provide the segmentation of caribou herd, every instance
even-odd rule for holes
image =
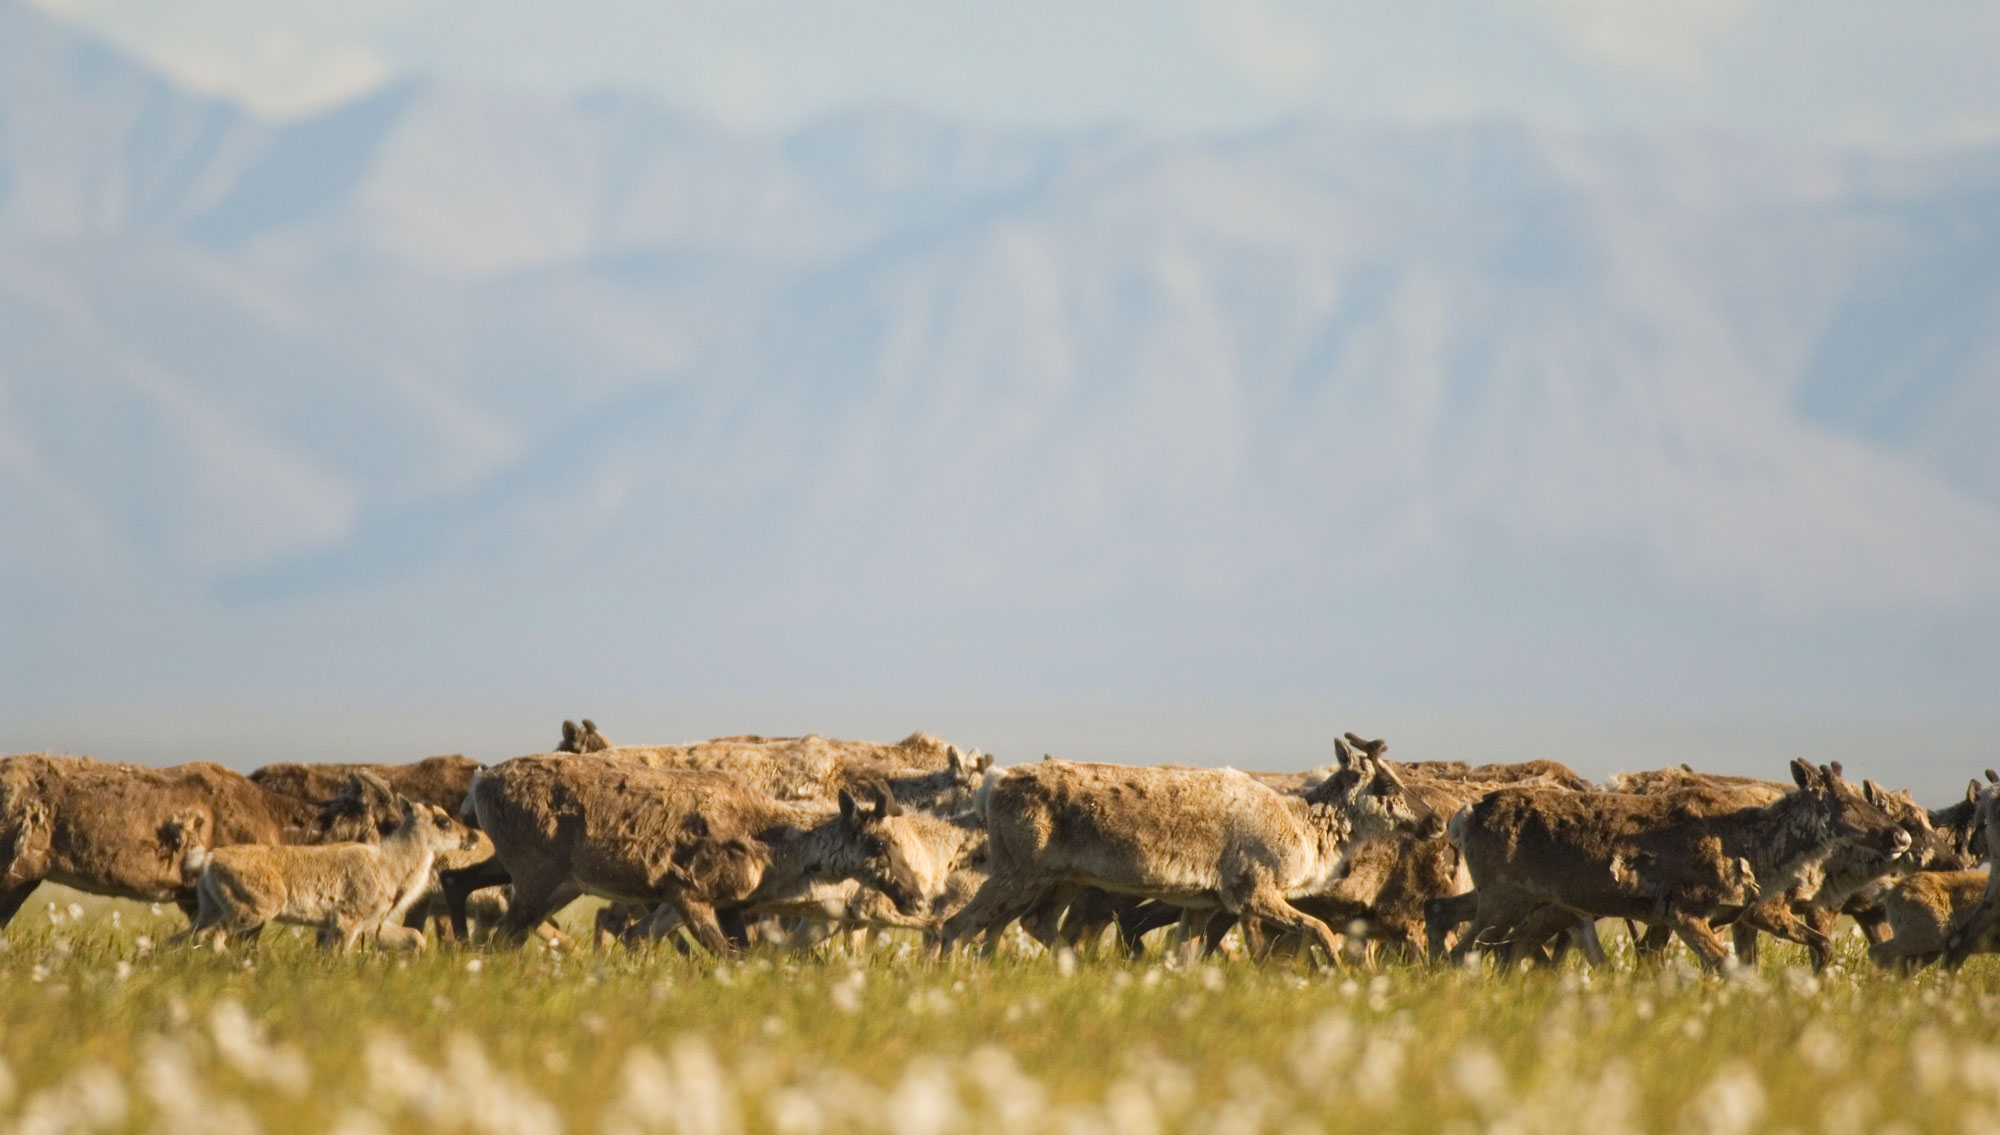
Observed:
[[[1224,950],[1233,931],[1247,953],[1323,961],[1390,956],[1433,962],[1551,965],[1572,948],[1601,964],[1600,919],[1621,920],[1641,957],[1662,957],[1676,937],[1711,971],[1753,960],[1760,932],[1805,945],[1816,968],[1831,963],[1835,920],[1851,916],[1881,967],[1956,966],[2000,938],[2000,891],[1982,868],[2000,821],[2000,775],[1938,810],[1827,765],[1793,760],[1786,783],[1673,769],[1618,775],[1597,786],[1556,761],[1477,765],[1390,761],[1385,742],[1348,734],[1334,741],[1334,762],[1305,774],[1043,760],[1010,767],[920,732],[894,744],[741,735],[681,746],[614,746],[588,721],[564,723],[558,748],[485,767],[459,756],[395,765],[271,765],[245,776],[210,762],[155,768],[39,753],[0,758],[0,926],[47,880],[101,895],[176,904],[189,916],[188,946],[222,950],[276,921],[315,928],[324,947],[422,946],[427,938],[568,941],[552,917],[585,894],[607,900],[594,929],[602,947],[661,938],[678,949],[733,954],[760,940],[813,949],[839,936],[863,950],[878,930],[914,930],[932,955],[997,947],[1013,925],[1052,952],[1095,948],[1108,931],[1129,954],[1168,927],[1183,961]]]

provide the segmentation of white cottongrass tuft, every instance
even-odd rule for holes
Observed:
[[[431,1122],[482,1135],[558,1135],[564,1128],[556,1109],[523,1086],[516,1077],[501,1073],[492,1066],[475,1038],[458,1033],[447,1041],[444,1065],[435,1070],[416,1057],[398,1037],[384,1031],[371,1037],[364,1048],[363,1061],[376,1110],[390,1116],[407,1112]]]
[[[138,1083],[155,1110],[153,1135],[257,1135],[262,1129],[254,1114],[243,1101],[203,1091],[198,1065],[184,1042],[164,1036],[155,1036],[147,1042],[137,1074]]]
[[[13,1135],[68,1135],[112,1130],[124,1126],[128,1109],[127,1093],[117,1075],[102,1063],[91,1063],[77,1069],[61,1083],[32,1095],[26,1100],[12,1127]]]
[[[886,1120],[889,1131],[896,1135],[936,1135],[958,1129],[962,1119],[962,1108],[949,1066],[934,1058],[919,1058],[912,1061],[887,1100]]]
[[[1508,1081],[1506,1068],[1491,1048],[1476,1042],[1468,1042],[1460,1047],[1451,1059],[1449,1065],[1451,1080],[1462,1094],[1484,1113],[1490,1113],[1506,1102]]]
[[[622,1067],[623,1092],[608,1114],[603,1128],[607,1135],[638,1135],[655,1132],[673,1132],[677,1135],[729,1135],[743,1129],[733,1078],[700,1037],[684,1036],[675,1041],[666,1059],[643,1045],[629,1050]]]
[[[311,1069],[306,1057],[295,1046],[271,1044],[262,1029],[239,1003],[225,999],[212,1008],[209,1019],[210,1031],[218,1054],[225,1063],[248,1080],[270,1087],[283,1094],[294,1098],[304,1094],[311,1082]]]
[[[1708,1083],[1690,1102],[1685,1129],[1699,1135],[1748,1135],[1757,1130],[1766,1109],[1766,1095],[1756,1076],[1749,1068],[1738,1065],[1726,1068]]]

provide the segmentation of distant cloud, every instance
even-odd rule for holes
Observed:
[[[1331,58],[1321,29],[1285,0],[1196,0],[1190,10],[1195,33],[1208,41],[1251,85],[1266,93],[1289,95],[1308,94]]]
[[[269,28],[247,39],[237,40],[187,34],[164,35],[152,41],[150,53],[158,63],[194,88],[239,99],[257,111],[275,117],[286,117],[320,110],[349,100],[381,85],[393,72],[387,61],[374,49],[362,43],[317,43],[290,28]]]
[[[382,85],[395,69],[369,37],[413,5],[409,0],[365,0],[341,5],[244,3],[240,0],[212,0],[171,6],[125,0],[32,0],[39,8],[98,33],[197,90],[236,99],[259,113],[279,118],[308,113],[346,101]]]
[[[1591,61],[1690,84],[1705,77],[1710,51],[1748,17],[1757,4],[1751,0],[1507,0],[1549,22],[1568,46]]]
[[[940,5],[924,0],[769,0],[723,4],[697,0],[318,0],[28,0],[141,56],[191,85],[279,116],[309,112],[367,91],[395,72],[559,93],[638,89],[713,120],[751,129],[786,128],[862,105],[896,103],[945,118],[1068,130],[1122,122],[1169,134],[1258,128],[1280,118],[1325,116],[1402,123],[1457,119],[1511,119],[1560,128],[1703,127],[1824,142],[1944,143],[2000,135],[2000,88],[1987,77],[2000,46],[2000,7],[1987,0],[1931,0],[1917,14],[1874,0],[1437,0],[1415,4],[1318,4],[1300,0],[1019,0],[1009,5]]]

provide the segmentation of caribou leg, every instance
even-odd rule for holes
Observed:
[[[462,940],[469,938],[466,911],[467,900],[472,892],[486,887],[505,885],[512,881],[507,870],[495,856],[462,868],[439,871],[438,876],[454,936]]]
[[[0,892],[0,928],[4,928],[18,912],[42,881],[40,878],[34,878],[14,885]]]

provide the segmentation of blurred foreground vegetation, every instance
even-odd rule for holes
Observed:
[[[1853,936],[1842,937],[1842,964],[1816,979],[1797,948],[1768,947],[1758,973],[1705,979],[1681,962],[1635,970],[1621,935],[1609,971],[1499,976],[1387,966],[1312,973],[1292,965],[1126,963],[1106,957],[1061,964],[1038,952],[931,967],[918,960],[914,939],[883,941],[864,962],[832,950],[805,955],[763,951],[735,964],[685,957],[666,947],[637,952],[433,950],[426,954],[325,956],[283,927],[241,957],[166,947],[180,916],[48,889],[17,917],[0,950],[0,1130],[20,1132],[663,1132],[978,1131],[1003,1132],[1815,1132],[2000,1130],[2000,959],[1978,959],[1961,974],[1898,978],[1872,970]]]

